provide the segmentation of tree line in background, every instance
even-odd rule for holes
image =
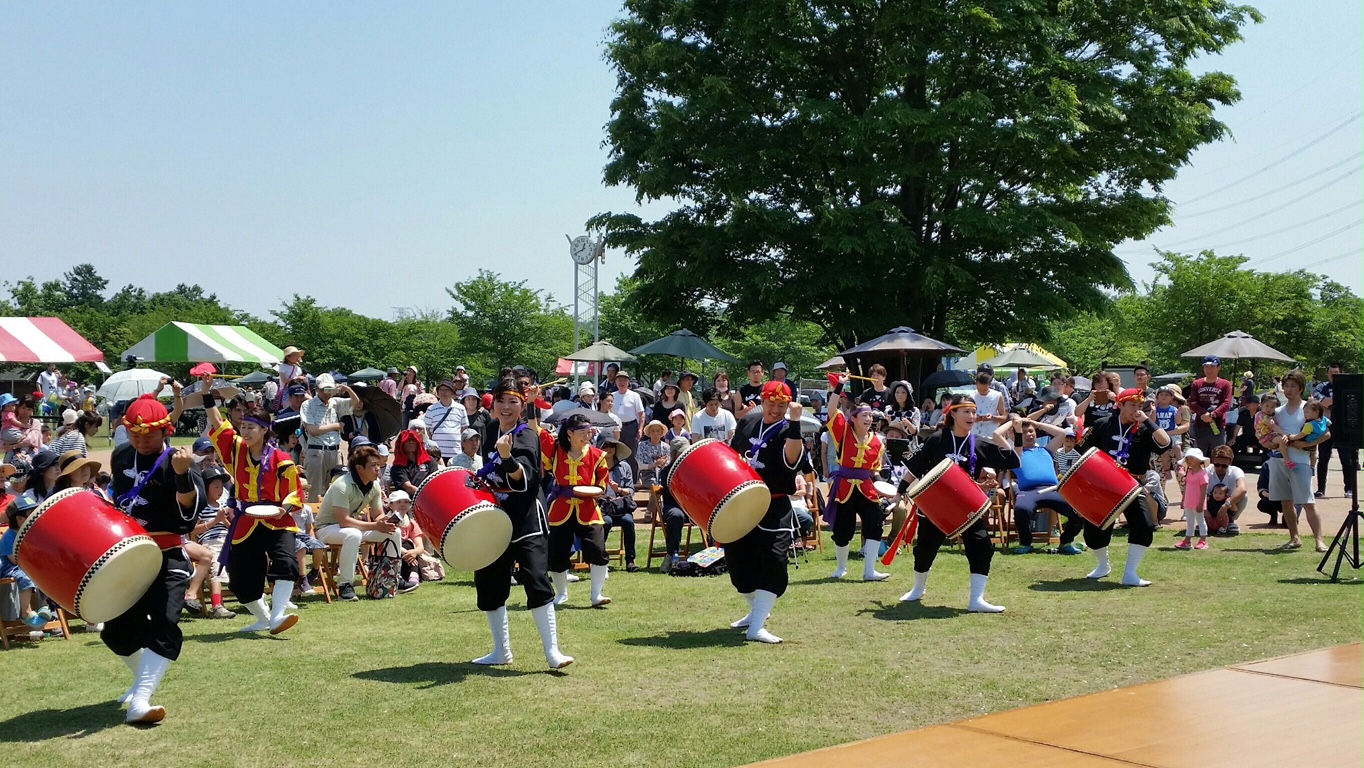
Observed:
[[[0,315],[59,316],[104,352],[111,367],[121,367],[120,354],[169,321],[245,325],[280,347],[293,344],[307,350],[306,369],[315,372],[417,366],[428,383],[451,375],[456,364],[466,365],[475,384],[490,380],[504,365],[527,364],[551,379],[556,359],[573,351],[572,312],[549,295],[485,270],[446,289],[453,306],[392,320],[373,318],[299,294],[263,319],[229,307],[198,285],[178,285],[170,291],[151,293],[130,284],[109,295],[107,282],[91,264],[80,264],[57,280],[39,283],[30,278],[7,284],[8,298],[0,301]],[[1089,374],[1106,362],[1116,365],[1146,361],[1159,373],[1194,370],[1194,363],[1178,358],[1181,352],[1234,330],[1242,330],[1298,359],[1310,372],[1334,360],[1357,366],[1361,356],[1362,301],[1345,286],[1309,272],[1269,273],[1244,269],[1245,258],[1207,253],[1195,255],[1160,253],[1153,283],[1109,298],[1105,307],[1002,338],[987,336],[990,326],[965,313],[950,315],[945,340],[969,351],[982,343],[1037,342],[1069,362],[1075,372]],[[817,377],[816,365],[839,351],[822,326],[784,314],[757,321],[741,321],[710,304],[685,313],[656,313],[644,308],[637,277],[625,277],[599,299],[601,336],[627,350],[686,326],[744,362],[726,366],[737,385],[747,360],[786,361],[794,376]],[[677,359],[651,357],[632,367],[651,380],[663,368],[677,368]],[[865,302],[872,304],[893,285],[868,286]],[[184,377],[189,365],[157,364],[159,370]],[[77,379],[94,379],[93,368],[80,368]],[[229,373],[247,373],[251,367],[229,367]],[[712,361],[707,374],[721,367]]]

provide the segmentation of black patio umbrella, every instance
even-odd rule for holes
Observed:
[[[370,367],[366,367],[349,375],[349,379],[355,381],[378,381],[383,379],[386,375],[385,371]]]
[[[963,370],[941,370],[930,374],[922,383],[921,389],[926,392],[930,392],[940,388],[946,388],[969,385],[974,382],[974,376]]]
[[[963,355],[964,351],[954,346],[920,334],[909,328],[904,326],[891,329],[888,333],[841,352],[840,356],[846,360],[849,356],[858,356],[876,353],[897,353],[924,355]]]
[[[719,349],[687,329],[680,329],[668,335],[645,344],[629,351],[633,355],[642,355],[647,354],[671,356],[694,360],[720,360],[738,363],[738,359]]]
[[[373,416],[382,441],[398,435],[405,425],[402,408],[395,399],[377,387],[365,386],[357,386],[352,389],[363,404],[367,416]]]
[[[586,417],[592,426],[612,428],[617,424],[610,414],[591,409],[577,407],[563,411],[554,413],[544,420],[546,424],[557,424],[574,415],[581,415]]]
[[[255,371],[251,373],[234,380],[232,383],[237,385],[254,386],[263,385],[273,378],[269,373],[262,371]]]

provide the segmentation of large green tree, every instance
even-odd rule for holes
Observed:
[[[571,352],[573,321],[566,311],[543,292],[526,287],[525,281],[508,282],[488,270],[480,270],[475,277],[455,284],[446,291],[455,303],[448,316],[459,330],[466,359],[462,361],[475,381],[494,377],[501,367],[519,364],[535,368],[545,381],[553,378],[554,365],[558,357]]]
[[[676,209],[654,222],[629,214],[601,214],[589,223],[639,258],[640,302],[651,311],[683,314],[711,300],[740,322],[787,316],[816,323],[841,345],[852,345],[903,323],[941,337],[950,312],[966,313],[1011,338],[1044,337],[1047,323],[1077,311],[1104,309],[1111,290],[1129,287],[1129,275],[1111,248],[1126,239],[1144,237],[1169,218],[1161,188],[1198,147],[1225,134],[1213,110],[1239,98],[1233,79],[1217,71],[1197,76],[1187,68],[1194,57],[1218,52],[1239,38],[1242,24],[1260,17],[1254,9],[1217,0],[1037,2],[1010,0],[626,0],[624,17],[612,26],[606,53],[618,76],[608,133],[607,184],[633,186],[639,200],[676,200]]]

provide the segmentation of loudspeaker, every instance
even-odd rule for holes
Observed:
[[[1364,374],[1352,374],[1336,373],[1332,380],[1333,400],[1330,417],[1332,441],[1338,447],[1349,449],[1357,449],[1361,447],[1361,434],[1364,430],[1364,423],[1361,419],[1361,409],[1364,405]]]

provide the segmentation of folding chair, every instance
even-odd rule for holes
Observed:
[[[38,627],[31,626],[24,622],[21,617],[15,620],[0,620],[0,647],[9,651],[11,639],[18,641],[29,641],[31,632],[57,632],[62,639],[70,639],[70,631],[66,612],[58,606],[53,619]],[[0,588],[10,588],[15,582],[13,578],[0,578]]]

